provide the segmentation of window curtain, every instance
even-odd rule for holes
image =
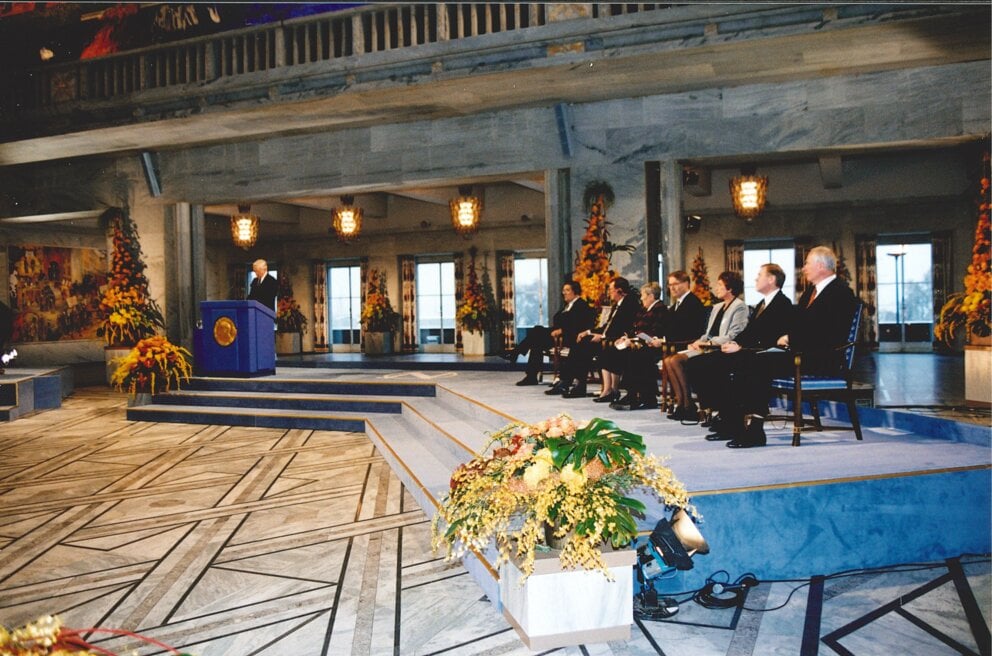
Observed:
[[[328,346],[326,316],[327,318],[326,264],[322,261],[314,260],[312,264],[314,321],[314,352],[326,352],[330,350]]]
[[[812,247],[812,237],[796,237],[794,241],[795,257],[795,270],[794,274],[795,286],[795,297],[792,302],[797,302],[805,292],[807,287],[807,282],[802,272],[806,257],[809,251]]]
[[[463,351],[461,324],[457,321],[457,310],[462,304],[464,297],[465,280],[464,253],[458,253],[454,255],[455,298],[456,317],[455,326],[455,341],[456,351]]]
[[[410,255],[401,255],[400,260],[400,267],[402,278],[402,352],[414,352],[418,350],[416,327],[416,282],[415,278],[416,266],[414,257]]]
[[[228,296],[231,299],[241,300],[246,298],[246,287],[247,269],[246,265],[240,263],[238,264],[230,264],[228,268],[229,289]]]
[[[725,270],[743,275],[743,264],[744,242],[740,240],[724,240],[725,252]]]
[[[877,308],[877,268],[876,261],[877,239],[876,235],[855,235],[856,294],[864,305],[864,318],[859,329],[858,342],[875,348],[878,344]]]
[[[369,257],[360,257],[360,297],[359,320],[361,323],[361,314],[364,309],[367,295],[367,290],[369,271]],[[365,346],[365,330],[360,328],[360,347],[362,352],[364,352]]]
[[[933,292],[934,322],[939,321],[940,311],[954,289],[952,250],[952,231],[939,231],[931,234],[932,253],[932,276]]]
[[[502,352],[513,349],[515,345],[515,314],[514,291],[514,266],[515,260],[513,252],[497,251],[498,276],[497,281],[498,304],[501,312],[502,342]]]

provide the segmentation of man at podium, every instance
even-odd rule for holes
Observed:
[[[268,271],[267,262],[263,259],[258,259],[253,263],[252,268],[256,278],[251,282],[249,292],[247,296],[247,300],[254,300],[271,309],[275,310],[275,302],[278,292],[278,284],[274,277],[268,275]]]

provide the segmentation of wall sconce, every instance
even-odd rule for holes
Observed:
[[[470,235],[478,229],[482,208],[481,199],[472,195],[472,186],[459,186],[458,190],[459,196],[449,202],[453,227],[459,234]]]
[[[361,231],[363,218],[363,209],[354,205],[354,197],[350,195],[343,195],[341,198],[342,206],[334,209],[332,213],[332,228],[340,241],[347,242],[358,237]]]
[[[729,183],[731,196],[735,212],[740,217],[748,223],[761,214],[766,205],[766,197],[768,182],[768,177],[756,176],[756,167],[742,167],[740,176],[731,178]]]
[[[251,213],[251,208],[250,204],[238,204],[238,212],[231,217],[231,227],[232,237],[234,245],[246,250],[250,249],[256,243],[258,235],[259,217]]]

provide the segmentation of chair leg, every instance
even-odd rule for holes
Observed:
[[[847,406],[849,415],[857,440],[863,440],[862,433],[856,402],[852,399],[847,401]]]
[[[810,405],[812,418],[816,430],[822,432],[823,428],[822,426],[818,404],[818,400],[814,398],[810,398],[808,401]]]
[[[797,384],[793,401],[793,416],[794,420],[793,425],[793,429],[792,446],[796,447],[800,446],[800,436],[803,422],[802,407],[802,397],[800,389]]]

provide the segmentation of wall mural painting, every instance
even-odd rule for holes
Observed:
[[[100,302],[102,291],[106,286],[108,265],[106,250],[24,245],[8,247],[10,305],[14,313],[13,342],[29,342],[92,339],[97,338],[97,328],[101,325]]]

